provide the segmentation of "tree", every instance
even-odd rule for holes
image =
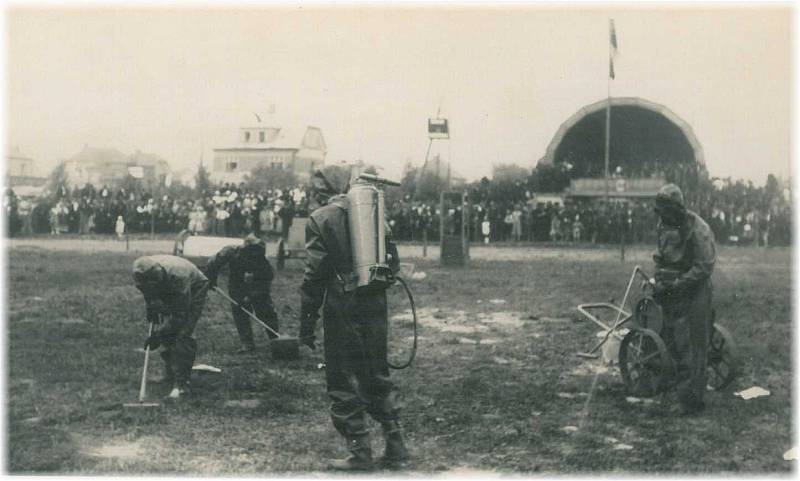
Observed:
[[[204,195],[211,190],[211,182],[209,174],[202,163],[198,167],[197,172],[195,176],[195,188],[196,192],[200,195]]]
[[[539,164],[534,170],[530,179],[529,184],[533,191],[539,193],[545,193],[562,192],[570,183],[570,176],[568,172],[552,164]]]
[[[492,179],[488,187],[488,199],[499,202],[503,202],[508,201],[517,202],[525,199],[525,192],[529,175],[528,169],[512,164],[498,164],[493,167]]]
[[[68,174],[66,170],[64,162],[60,162],[50,173],[48,180],[47,189],[52,197],[55,201],[60,200],[64,195],[64,193],[69,192]]]
[[[184,184],[180,181],[173,181],[169,187],[166,187],[166,193],[170,198],[177,199],[182,199],[180,198],[188,199],[192,197],[193,191],[190,187]]]
[[[773,174],[769,174],[764,188],[764,196],[763,203],[765,207],[772,207],[773,204],[778,203],[782,200],[782,190],[779,181]]]
[[[298,182],[295,175],[290,169],[278,168],[274,168],[271,166],[262,165],[254,169],[246,176],[245,181],[251,188],[261,191],[278,189],[285,190],[296,186]]]

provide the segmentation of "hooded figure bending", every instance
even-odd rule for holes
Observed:
[[[274,271],[265,254],[266,247],[264,241],[250,233],[245,239],[242,246],[226,246],[210,259],[205,269],[212,288],[216,286],[218,274],[225,265],[229,265],[229,295],[243,307],[254,312],[256,316],[278,333],[279,323],[271,297],[271,286],[274,276]],[[241,344],[238,353],[252,352],[255,348],[250,317],[235,305],[231,308]],[[273,339],[277,337],[267,330],[268,338]]]
[[[657,231],[658,239],[658,252],[653,256],[656,266],[654,298],[661,305],[664,315],[663,337],[678,366],[677,393],[683,415],[697,414],[704,410],[703,396],[706,389],[707,352],[713,327],[711,277],[715,263],[714,235],[706,222],[695,213],[686,209],[681,189],[673,184],[666,184],[656,196],[655,209],[660,218]]]
[[[196,356],[197,344],[192,335],[205,303],[209,282],[203,273],[189,261],[179,257],[168,255],[141,256],[133,264],[133,276],[136,287],[141,291],[145,299],[148,322],[159,325],[144,345],[154,350],[162,346],[161,356],[164,360],[166,373],[165,380],[173,386],[169,398],[179,398],[188,392],[191,370]]]

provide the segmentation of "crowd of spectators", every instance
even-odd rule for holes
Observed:
[[[242,183],[237,185],[225,183],[212,186],[200,193],[187,188],[182,193],[138,191],[88,185],[70,190],[62,187],[48,196],[37,199],[19,198],[8,188],[4,200],[10,235],[48,233],[54,236],[67,233],[80,234],[176,233],[184,229],[200,234],[239,237],[251,232],[261,235],[287,235],[294,218],[308,216],[309,194],[305,186],[282,189],[255,190]],[[608,243],[653,243],[657,219],[653,210],[652,200],[612,200],[607,204],[601,199],[566,198],[559,202],[541,202],[529,191],[507,195],[508,199],[486,200],[477,190],[468,188],[470,202],[447,209],[444,225],[446,233],[458,233],[462,228],[462,217],[466,222],[465,231],[472,242],[487,243],[503,242]],[[789,245],[791,241],[791,212],[788,198],[772,178],[772,185],[756,188],[750,183],[723,181],[707,184],[696,192],[688,192],[689,206],[709,222],[718,242],[736,244]],[[409,194],[389,203],[386,215],[396,239],[405,241],[438,240],[441,213],[438,202],[413,201]]]
[[[82,188],[69,189],[62,187],[48,198],[30,199],[18,198],[11,188],[7,190],[4,201],[10,235],[29,235],[39,233],[49,233],[54,236],[64,234],[81,234],[175,233],[187,228],[194,233],[224,236],[242,236],[250,232],[266,235],[272,233],[286,235],[294,216],[308,216],[308,195],[305,187],[301,186],[283,190],[277,189],[258,192],[251,190],[243,184],[238,185],[225,183],[216,186],[198,195],[189,194],[177,197],[168,193],[154,194],[146,190],[137,191],[120,188],[113,190],[105,186],[98,189],[89,184]]]
[[[491,201],[485,185],[474,184],[467,188],[471,199],[469,210],[463,216],[461,207],[447,208],[445,230],[461,230],[462,216],[467,221],[466,231],[473,242],[540,241],[586,243],[653,243],[657,221],[651,199],[623,198],[609,201],[607,206],[603,199],[565,196],[558,201],[539,201],[536,194],[529,191],[524,182],[516,182]],[[694,167],[677,165],[665,174],[664,170],[645,171],[658,178],[684,185],[679,179],[685,178],[688,207],[706,219],[719,243],[745,245],[757,242],[761,245],[791,245],[791,214],[789,193],[782,190],[773,176],[769,176],[766,186],[756,187],[751,183],[721,179],[696,178]],[[407,196],[391,205],[388,214],[395,236],[402,240],[421,240],[424,233],[429,238],[438,239],[441,212],[438,202],[418,202]],[[620,168],[613,171],[614,177],[622,177],[625,171]]]
[[[654,243],[657,221],[652,200],[611,201],[607,206],[602,200],[574,201],[567,199],[564,203],[542,202],[481,202],[469,206],[465,216],[460,205],[448,210],[445,217],[445,232],[456,233],[461,230],[462,218],[468,223],[466,231],[471,241],[484,243],[505,242],[538,242],[607,244],[612,243]],[[734,244],[752,244],[757,237],[760,245],[789,245],[791,241],[791,215],[789,205],[785,203],[762,210],[743,205],[739,206],[718,202],[698,209],[698,213],[707,220],[719,243]],[[394,234],[399,240],[420,241],[426,233],[428,239],[438,239],[441,212],[438,204],[406,201],[394,203],[387,215]]]

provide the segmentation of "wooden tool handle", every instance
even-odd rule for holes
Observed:
[[[150,348],[149,344],[145,348],[145,356],[142,376],[139,395],[139,403],[144,402],[146,395],[146,384],[149,361]],[[148,339],[152,336],[153,328],[153,323],[150,323],[148,334]]]

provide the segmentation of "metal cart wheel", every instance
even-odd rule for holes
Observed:
[[[624,383],[629,394],[641,397],[652,397],[668,388],[675,376],[675,366],[664,342],[656,332],[645,328],[633,328],[623,339],[620,346],[619,359],[620,370]]]
[[[282,239],[278,241],[277,252],[277,256],[276,266],[278,270],[283,270],[285,266],[285,260],[287,256],[284,240]]]
[[[660,335],[663,328],[663,313],[661,308],[652,297],[643,297],[636,305],[634,311],[634,323],[640,327],[648,329]]]
[[[707,384],[714,390],[721,390],[729,386],[734,379],[738,376],[740,368],[740,360],[737,346],[734,341],[732,336],[728,330],[722,326],[715,323],[711,336],[707,357]]]

